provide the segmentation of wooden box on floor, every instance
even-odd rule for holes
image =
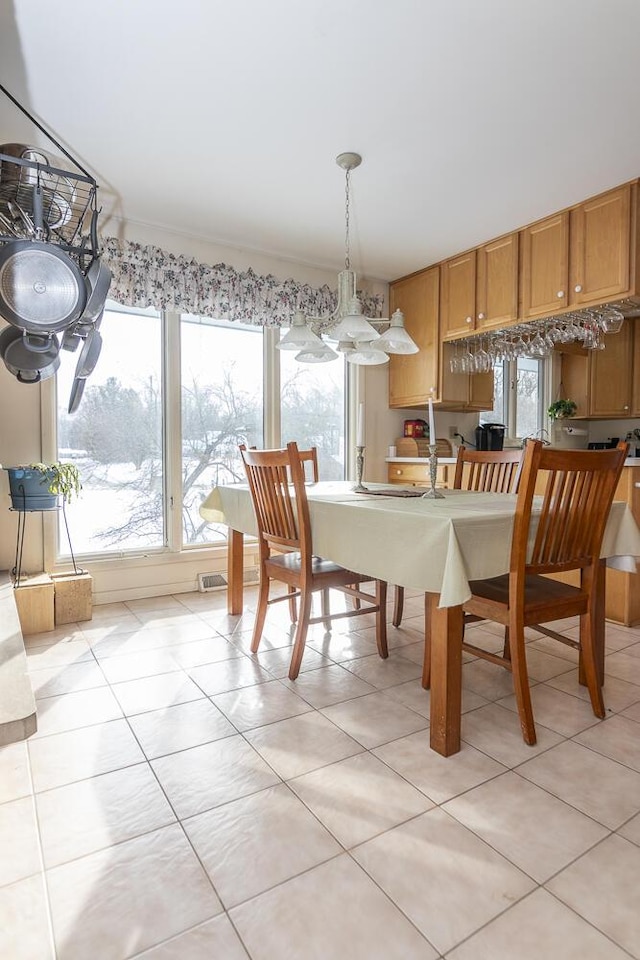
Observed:
[[[55,622],[56,626],[73,622],[85,621],[92,619],[92,576],[86,572],[62,573],[52,575],[54,590]]]
[[[54,630],[54,585],[51,577],[46,574],[42,574],[21,581],[20,586],[14,589],[14,596],[23,636]]]

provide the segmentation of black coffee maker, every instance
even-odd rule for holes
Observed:
[[[505,431],[506,429],[505,425],[496,423],[485,423],[478,426],[475,433],[477,450],[486,450],[501,451],[503,448]]]

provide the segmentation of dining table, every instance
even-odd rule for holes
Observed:
[[[306,484],[314,553],[356,572],[425,594],[425,620],[431,640],[430,747],[445,757],[460,750],[462,679],[463,604],[471,595],[468,582],[506,574],[509,568],[516,495],[451,489],[442,490],[443,497],[434,500],[422,496],[423,490],[394,488],[372,483],[365,492],[354,492],[353,484],[342,480]],[[227,564],[228,613],[242,614],[244,536],[257,537],[257,527],[248,484],[216,486],[201,504],[200,515],[209,522],[226,524],[229,529]],[[612,504],[602,544],[600,570],[597,580],[596,637],[600,677],[604,681],[604,565],[635,573],[635,558],[640,556],[640,531],[626,502]],[[534,498],[532,535],[535,531],[536,502]]]

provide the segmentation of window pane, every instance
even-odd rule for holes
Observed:
[[[226,540],[227,526],[206,524],[199,515],[199,505],[215,485],[236,482],[245,478],[244,469],[238,449],[239,444],[263,446],[263,328],[184,315],[181,319],[183,542],[189,544]]]
[[[483,411],[480,415],[480,423],[498,423],[507,424],[505,405],[504,385],[505,383],[505,361],[500,361],[494,365],[494,405],[492,411]]]
[[[542,374],[541,360],[526,358],[518,358],[517,363],[517,397],[516,436],[525,437],[533,434],[540,429],[541,378]]]
[[[161,352],[161,319],[157,313],[148,311],[143,314],[107,309],[100,328],[103,344],[97,367],[87,380],[83,398],[77,411],[69,416],[67,409],[78,355],[61,351],[62,364],[57,376],[58,416],[58,457],[76,462],[81,473],[82,495],[66,507],[73,549],[76,554],[138,550],[162,547],[165,541],[163,495]],[[62,528],[59,538],[60,552],[67,556],[68,547],[66,534]]]
[[[315,445],[318,449],[319,475],[322,480],[345,479],[345,362],[342,353],[337,359],[327,363],[307,364],[295,361],[295,352],[280,350],[281,392],[281,443],[295,441],[302,450]]]

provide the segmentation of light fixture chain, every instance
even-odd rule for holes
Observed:
[[[350,211],[349,207],[350,203],[350,169],[347,167],[345,178],[345,269],[350,270],[350,247],[349,224],[349,217]]]

